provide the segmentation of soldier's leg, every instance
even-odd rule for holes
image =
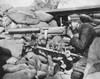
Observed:
[[[75,63],[73,67],[73,71],[71,75],[71,79],[83,79],[84,73],[84,71],[86,67],[87,62],[87,58],[83,57],[85,58],[80,59],[79,61]]]

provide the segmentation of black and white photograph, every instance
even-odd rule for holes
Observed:
[[[100,0],[0,0],[0,79],[100,79]]]

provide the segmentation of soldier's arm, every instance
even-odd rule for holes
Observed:
[[[84,49],[88,43],[91,39],[90,39],[93,32],[93,29],[91,25],[89,24],[83,24],[82,27],[82,33],[80,37],[81,38],[79,38],[75,36],[74,35],[70,42],[71,45],[80,50],[84,50]]]

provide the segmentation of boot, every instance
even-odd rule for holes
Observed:
[[[80,71],[73,70],[72,74],[71,75],[71,79],[83,79],[84,73],[82,72],[78,72]]]

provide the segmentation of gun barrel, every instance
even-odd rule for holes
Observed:
[[[37,46],[37,48],[43,50],[51,52],[58,52],[51,49],[39,46]]]
[[[21,34],[25,33],[23,34],[30,33],[35,33],[33,32],[38,33],[40,32],[40,29],[38,28],[17,28],[15,29],[9,29],[8,32],[10,34]]]

